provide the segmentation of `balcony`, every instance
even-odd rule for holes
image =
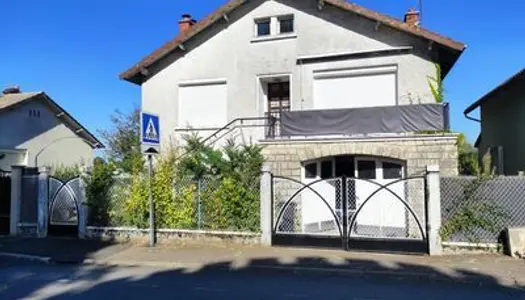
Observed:
[[[191,135],[196,134],[200,136],[203,142],[209,145],[220,145],[232,139],[240,143],[250,143],[262,140],[270,141],[277,140],[332,139],[365,136],[387,136],[417,133],[444,131],[449,130],[449,104],[418,104],[414,105],[375,107],[325,110],[304,110],[283,112],[279,114],[267,114],[263,117],[245,117],[237,118],[220,128],[204,128],[200,127],[175,129],[176,139],[182,141],[184,135]]]
[[[266,139],[277,139],[281,138],[292,139],[327,137],[341,137],[365,135],[376,135],[403,134],[425,132],[445,131],[450,129],[449,110],[449,104],[417,104],[413,105],[376,107],[341,109],[325,110],[307,110],[283,112],[280,116],[267,116],[266,127]]]

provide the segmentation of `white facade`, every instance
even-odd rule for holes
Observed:
[[[434,64],[429,57],[427,44],[409,35],[398,32],[328,5],[321,12],[317,8],[317,1],[251,1],[229,15],[229,22],[214,25],[184,44],[185,56],[178,58],[167,58],[163,60],[150,78],[142,86],[143,110],[160,114],[163,143],[172,142],[177,128],[199,128],[211,133],[217,128],[236,118],[264,116],[267,109],[266,89],[264,84],[273,80],[290,80],[291,110],[325,108],[427,103],[434,101],[428,86],[428,77],[435,74]],[[412,51],[374,57],[322,59],[321,57],[339,53],[359,53],[401,48],[399,47],[414,47]],[[277,35],[279,16],[294,16],[294,33]],[[272,35],[261,38],[255,36],[255,22],[263,18],[270,18]],[[320,60],[302,61],[306,56],[320,56]]]
[[[14,109],[0,113],[0,153],[3,157],[0,161],[0,169],[10,171],[12,166],[40,167],[44,166],[49,167],[83,165],[91,165],[94,156],[93,148],[62,122],[45,104],[35,100],[21,105]],[[38,116],[30,115],[30,111],[38,111]]]
[[[166,56],[141,75],[149,76],[142,84],[142,104],[145,111],[160,114],[163,147],[180,142],[180,135],[195,132],[205,138],[237,118],[264,117],[272,107],[272,87],[286,82],[286,99],[278,105],[291,110],[318,110],[435,103],[427,78],[435,75],[435,52],[427,41],[329,5],[319,10],[318,1],[294,0],[257,0],[248,2],[181,45],[185,55],[177,53]],[[300,196],[301,222],[304,231],[315,232],[316,225],[320,233],[327,234],[325,223],[334,220],[333,213],[328,206],[337,211],[334,183],[344,177],[355,178],[353,192],[347,193],[354,198],[354,209],[358,207],[382,185],[391,184],[389,191],[379,190],[374,200],[368,203],[356,220],[355,234],[366,236],[378,228],[382,233],[402,236],[410,231],[413,222],[409,221],[403,202],[406,198],[405,183],[401,182],[407,175],[406,169],[413,168],[414,160],[394,160],[384,151],[379,155],[365,152],[357,153],[347,152],[332,156],[320,152],[315,155],[316,173],[306,177],[307,166],[312,164],[312,160],[301,160],[290,154],[294,162],[287,162],[273,170],[277,175],[301,167],[301,174],[283,174],[296,177],[304,184],[315,183],[312,187],[318,194],[307,188]],[[241,130],[242,142],[257,142],[265,138],[263,127]],[[293,32],[280,33],[280,21],[293,18]],[[351,154],[351,166],[336,164],[337,156]],[[329,176],[322,175],[323,165],[328,160],[333,166]],[[334,172],[338,167],[355,170],[341,177]],[[373,176],[361,175],[360,164],[373,170]],[[258,36],[258,25],[262,23],[269,25],[263,29],[265,36]],[[276,155],[271,161],[288,159],[283,155]],[[396,174],[384,175],[386,169],[400,171]],[[330,143],[330,137],[324,137],[321,143]],[[292,146],[281,139],[283,148]],[[327,204],[319,200],[319,195],[326,198]]]

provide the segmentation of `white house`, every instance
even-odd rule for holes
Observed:
[[[422,173],[427,165],[440,165],[442,174],[457,175],[456,136],[451,134],[431,135],[418,133],[424,131],[442,131],[448,129],[448,106],[437,105],[429,87],[429,77],[436,75],[436,63],[441,67],[443,78],[447,75],[465,48],[464,44],[425,29],[419,25],[419,13],[410,9],[402,21],[341,0],[232,0],[198,23],[186,14],[180,21],[179,35],[156,50],[121,75],[122,79],[142,86],[142,109],[161,115],[162,143],[180,142],[180,133],[197,132],[204,137],[214,136],[210,142],[233,136],[239,141],[260,143],[274,174],[297,179],[305,183],[342,176],[355,177],[384,184],[400,178]],[[320,221],[320,207],[303,205],[302,214],[303,226]],[[395,216],[385,221],[388,227],[406,226],[396,217],[400,207],[383,205],[382,211]],[[322,193],[333,194],[333,188],[326,182]],[[355,188],[357,193],[368,194],[366,185]],[[380,209],[380,202],[373,209]]]
[[[45,167],[69,166],[86,164],[91,164],[93,157],[93,150],[104,147],[100,141],[44,92],[21,92],[19,88],[7,88],[0,96],[0,170],[10,171],[12,166],[37,167],[47,166]]]

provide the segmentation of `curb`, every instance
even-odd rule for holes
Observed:
[[[11,258],[27,260],[31,261],[35,261],[46,264],[52,264],[53,262],[52,258],[50,257],[31,255],[16,253],[0,252],[0,257],[7,257]]]

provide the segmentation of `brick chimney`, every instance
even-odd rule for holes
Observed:
[[[186,33],[196,22],[191,16],[190,14],[184,14],[179,22],[179,33],[182,34]]]
[[[420,12],[415,10],[416,9],[412,8],[405,14],[405,16],[404,20],[406,24],[413,26],[419,26],[420,22]]]
[[[2,95],[17,94],[21,93],[20,87],[18,86],[14,86],[9,88],[4,89],[2,93],[4,94]]]

